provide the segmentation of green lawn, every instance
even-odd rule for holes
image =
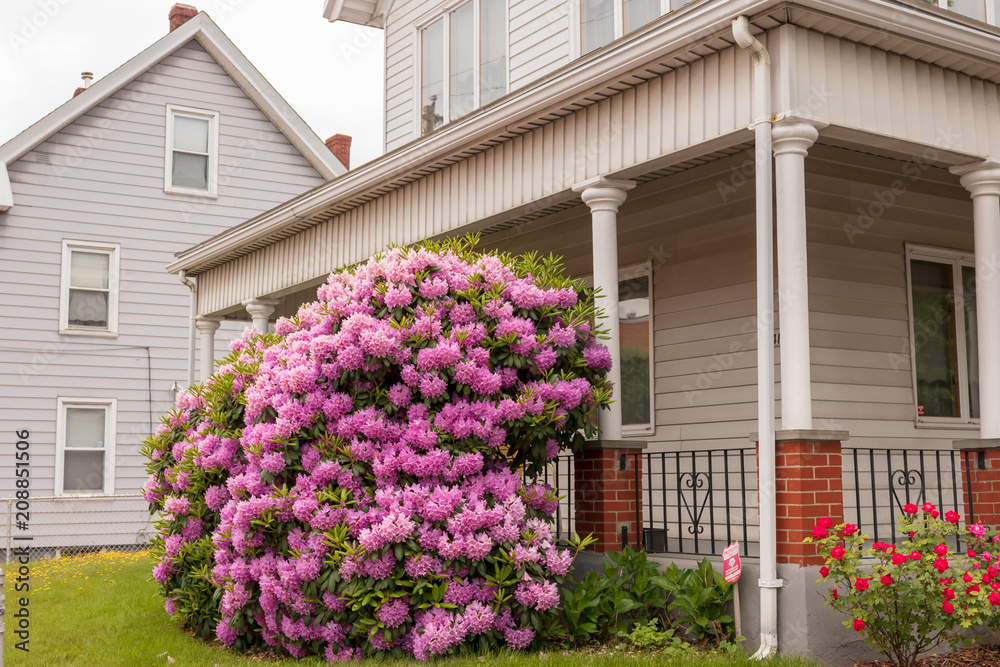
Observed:
[[[286,665],[313,666],[327,663],[318,659],[269,661],[244,657],[190,638],[165,612],[155,584],[150,578],[151,564],[146,554],[94,554],[32,563],[31,627],[30,652],[15,650],[16,635],[12,615],[19,607],[10,576],[4,590],[7,598],[5,653],[6,665],[132,667],[150,665],[203,666],[258,665],[262,662]],[[626,664],[689,667],[733,667],[757,665],[746,658],[733,659],[710,656],[696,658],[689,656],[672,660],[647,654],[635,655],[627,650],[609,647],[601,651],[567,654],[556,651],[528,654],[503,654],[474,658],[460,658],[437,661],[447,667],[491,665],[510,667],[559,665],[569,667],[609,667]],[[797,659],[782,659],[768,664],[774,667],[816,667],[816,663]],[[379,664],[414,667],[416,661],[379,662]]]

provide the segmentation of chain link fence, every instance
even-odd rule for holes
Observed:
[[[0,498],[0,545],[5,563],[11,562],[14,548],[28,546],[31,560],[76,554],[115,551],[132,552],[147,550],[149,540],[155,533],[155,516],[150,515],[148,503],[140,494],[101,496],[34,496],[26,503],[15,498]]]

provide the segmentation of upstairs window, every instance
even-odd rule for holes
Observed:
[[[56,494],[114,494],[115,428],[116,403],[115,399],[58,398],[56,477]]]
[[[997,25],[1000,18],[1000,0],[923,0],[926,2],[971,18],[992,24]]]
[[[632,32],[674,9],[681,8],[693,0],[580,0],[583,53],[588,53],[602,47],[625,34]]]
[[[117,333],[119,246],[115,244],[63,241],[62,281],[60,305],[60,334],[113,335]]]
[[[917,421],[930,424],[971,423],[980,417],[978,358],[979,347],[976,311],[976,280],[973,256],[969,253],[941,249],[912,246],[907,248],[910,288],[912,359]]]
[[[420,84],[420,118],[421,134],[425,134],[448,122],[459,119],[467,114],[504,96],[507,91],[507,13],[506,0],[469,0],[420,30],[421,53]]]
[[[172,193],[217,196],[218,126],[219,113],[167,105],[167,122],[165,182],[165,190]]]

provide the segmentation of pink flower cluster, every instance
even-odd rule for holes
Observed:
[[[190,608],[172,587],[200,563],[192,541],[208,545],[212,583],[221,592],[215,633],[222,642],[244,649],[260,639],[299,657],[320,644],[328,661],[351,659],[399,647],[420,659],[442,655],[484,633],[491,642],[523,649],[535,639],[530,614],[549,613],[560,603],[557,582],[570,571],[570,553],[557,547],[550,523],[557,502],[551,487],[522,483],[521,466],[537,470],[590,426],[587,414],[598,405],[596,390],[604,385],[610,358],[590,327],[594,306],[576,284],[561,278],[539,280],[510,258],[473,254],[456,245],[392,251],[349,272],[335,273],[295,318],[279,320],[272,336],[246,335],[200,391],[183,398],[146,447],[151,475],[143,489],[148,501],[162,512],[162,558],[153,575],[170,595],[169,610]],[[487,579],[496,571],[491,562],[508,558],[520,583],[504,592]]]

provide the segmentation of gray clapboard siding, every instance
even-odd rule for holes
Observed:
[[[186,380],[189,290],[163,270],[174,254],[323,182],[322,177],[197,43],[190,42],[10,166],[15,204],[0,227],[0,306],[18,316],[5,318],[0,356],[0,427],[6,432],[30,430],[33,493],[52,493],[54,486],[57,396],[117,399],[116,492],[138,492],[145,475],[137,446],[149,431],[150,411],[155,421],[172,403],[171,385]],[[58,335],[58,308],[63,239],[120,243],[119,335],[113,338]],[[163,193],[166,112],[166,103],[220,111],[219,196],[217,200]],[[217,334],[216,358],[228,352],[228,341],[238,336],[244,324],[226,322]],[[13,493],[13,477],[0,478],[0,497]],[[38,161],[38,154],[48,154],[49,165]]]

